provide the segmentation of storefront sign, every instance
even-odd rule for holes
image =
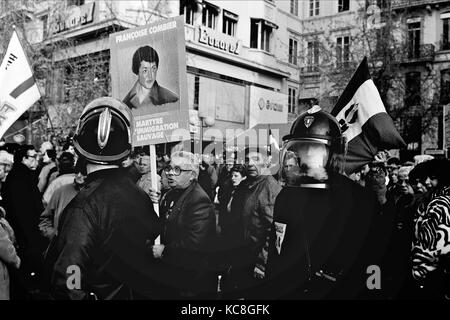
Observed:
[[[62,32],[66,30],[72,29],[78,26],[83,25],[90,23],[94,21],[94,16],[95,2],[91,2],[81,6],[72,6],[68,8],[67,12],[64,16],[60,16],[58,20],[54,23],[53,28],[53,33],[58,33]]]
[[[235,38],[222,33],[216,32],[215,30],[201,26],[199,29],[200,34],[199,35],[199,42],[209,46],[226,52],[234,54],[239,55],[241,47],[241,40]]]
[[[277,124],[287,123],[288,109],[287,111],[288,96],[285,94],[261,88],[252,86],[250,88],[250,115],[249,128],[253,127],[258,124],[262,124],[279,123]]]

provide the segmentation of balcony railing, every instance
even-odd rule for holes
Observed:
[[[392,9],[397,9],[413,7],[417,7],[435,4],[446,2],[448,2],[444,0],[391,0],[391,5]]]
[[[434,60],[435,52],[435,46],[432,44],[421,44],[423,45],[412,47],[408,47],[408,48],[405,53],[405,62],[430,62]]]

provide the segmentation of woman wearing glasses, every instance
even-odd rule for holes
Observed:
[[[215,281],[210,260],[215,233],[215,217],[214,208],[209,197],[197,181],[199,166],[198,162],[192,153],[181,151],[173,154],[169,165],[164,168],[170,189],[159,201],[159,193],[153,191],[150,196],[154,202],[159,202],[160,208],[160,217],[163,227],[161,238],[161,244],[152,246],[152,253],[155,258],[160,259],[164,265],[164,280],[168,288],[167,298],[178,299],[186,299],[207,298],[215,289],[214,281]]]

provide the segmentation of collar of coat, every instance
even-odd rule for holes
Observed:
[[[450,196],[450,186],[445,186],[433,192],[432,197],[433,198],[440,196]]]
[[[126,174],[125,170],[124,170],[120,168],[109,168],[107,169],[103,169],[95,171],[89,174],[88,175],[85,181],[85,184],[87,184],[98,179],[103,179],[113,174],[115,174],[119,172],[124,172],[122,173]]]
[[[181,192],[181,196],[177,199],[175,204],[171,207],[172,215],[168,218],[172,218],[175,217],[178,212],[182,210],[182,206],[185,200],[196,186],[198,184],[197,181],[193,181],[187,188],[183,189],[171,189],[168,193],[167,192],[162,200],[163,202],[169,194],[176,192]]]
[[[157,81],[155,80],[148,94],[147,94],[149,98],[154,105],[159,105],[162,103],[158,100],[159,98],[160,94],[159,96],[160,87]],[[137,90],[138,86],[141,86],[138,80],[136,82],[133,87],[130,91],[129,99],[130,101],[137,96]]]
[[[249,189],[253,189],[254,188],[262,182],[270,178],[269,177],[268,175],[259,175],[259,176],[255,178],[251,178],[247,177],[246,182],[246,184]]]

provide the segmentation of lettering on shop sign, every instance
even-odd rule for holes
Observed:
[[[60,16],[53,26],[53,33],[57,33],[62,32],[69,29],[72,29],[78,26],[93,22],[94,18],[94,10],[95,2],[91,2],[81,6],[73,6],[69,7],[67,14],[63,16]]]
[[[268,110],[272,110],[278,112],[283,112],[283,104],[276,103],[269,100],[266,100],[262,98],[260,98],[258,102],[258,107],[259,105],[260,110],[266,109]]]
[[[220,50],[238,55],[240,51],[241,45],[241,40],[235,38],[215,31],[211,29],[203,27],[200,27],[200,31],[199,42],[206,45],[216,48]]]

